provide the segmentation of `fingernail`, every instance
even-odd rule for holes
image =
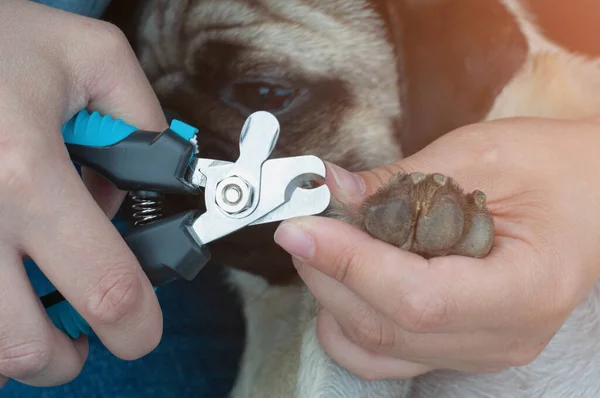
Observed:
[[[364,194],[365,190],[365,184],[363,180],[355,174],[348,171],[340,167],[330,163],[328,163],[329,168],[331,172],[335,182],[340,190],[350,196],[360,196]]]
[[[274,235],[275,244],[277,244],[290,254],[301,259],[307,260],[313,257],[315,249],[315,245],[311,236],[300,227],[293,223],[289,222],[284,222],[279,226]]]

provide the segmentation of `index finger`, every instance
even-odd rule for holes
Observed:
[[[317,217],[307,217],[283,222],[276,234],[276,240],[284,249],[325,274],[341,282],[380,312],[396,321],[402,329],[412,332],[448,332],[470,328],[493,327],[509,321],[514,322],[514,314],[503,310],[527,289],[515,287],[515,281],[527,284],[523,278],[515,278],[511,261],[505,250],[503,241],[499,240],[494,251],[484,259],[474,259],[457,256],[440,257],[430,260],[375,239],[367,234],[341,221]],[[298,253],[298,245],[303,245],[302,254]],[[312,244],[312,250],[305,249]]]

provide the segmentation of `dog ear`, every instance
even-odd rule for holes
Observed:
[[[402,55],[395,57],[404,64],[398,67],[404,74],[404,109],[406,118],[400,131],[404,154],[408,156],[421,149],[447,132],[463,125],[479,121],[487,114],[497,96],[525,61],[528,48],[527,43],[513,15],[497,0],[371,0],[373,5],[382,15],[390,31],[389,36]]]

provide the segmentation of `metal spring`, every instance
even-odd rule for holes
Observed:
[[[130,193],[132,201],[133,217],[134,226],[140,226],[148,224],[163,217],[163,210],[162,206],[163,202],[163,197],[158,192],[138,191]]]

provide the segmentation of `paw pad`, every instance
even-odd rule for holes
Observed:
[[[477,190],[467,195],[451,178],[439,173],[429,174],[416,172],[409,174],[398,174],[376,193],[367,199],[359,210],[346,210],[354,213],[346,219],[361,220],[352,224],[364,229],[375,238],[416,253],[428,258],[452,254],[474,257],[482,257],[488,254],[491,249],[494,236],[494,226],[492,217],[486,207],[486,195],[481,191]]]

